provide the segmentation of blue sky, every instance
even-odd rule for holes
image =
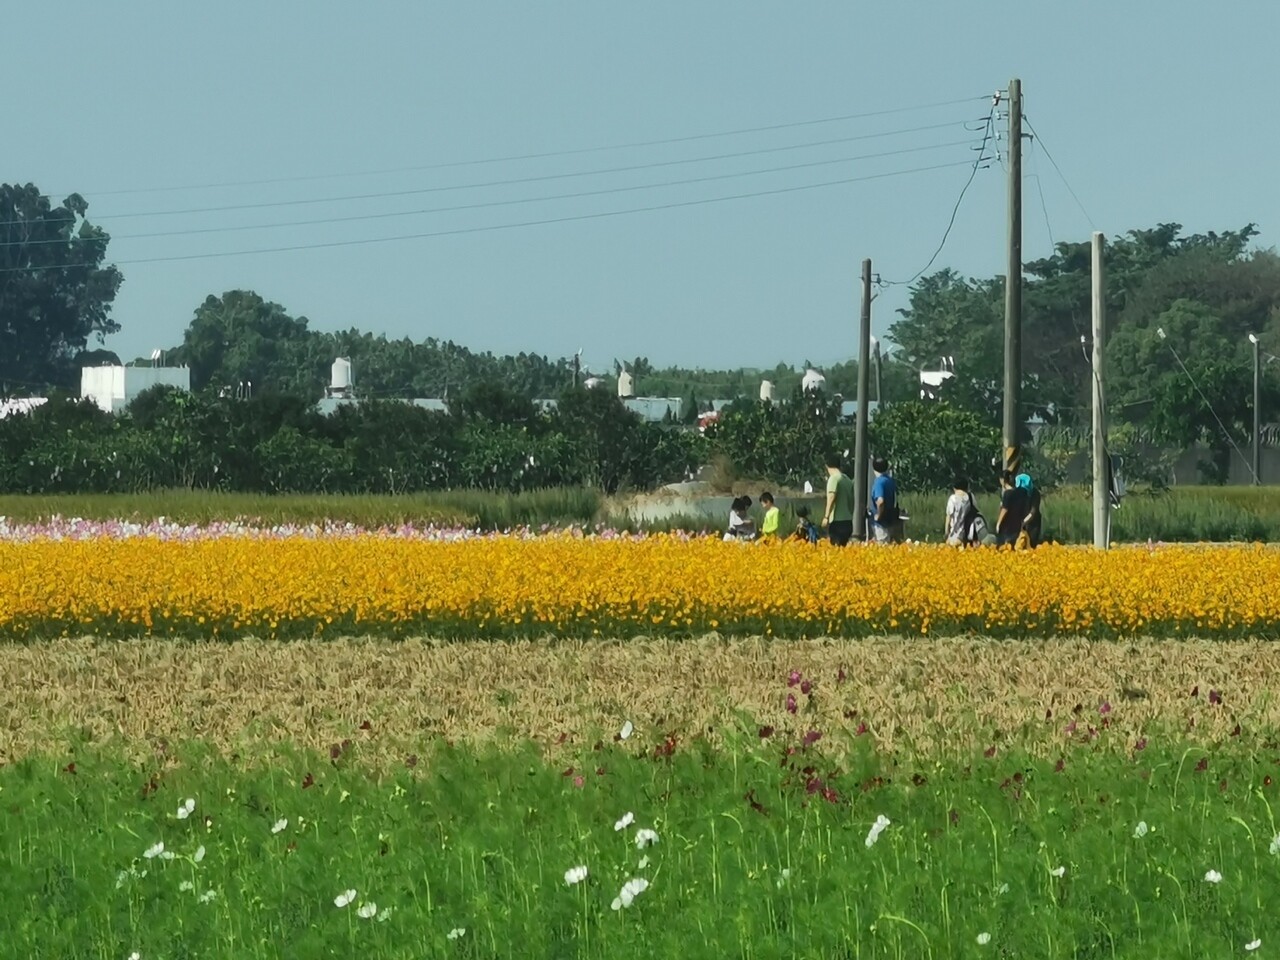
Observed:
[[[409,0],[180,3],[140,0],[114,3],[26,2],[5,14],[2,178],[85,195],[126,277],[114,314],[124,330],[108,343],[127,358],[174,344],[205,295],[250,287],[321,329],[355,327],[396,336],[448,338],[476,349],[567,355],[580,347],[591,366],[643,354],[657,363],[714,366],[836,361],[854,355],[861,258],[887,279],[911,277],[933,254],[964,181],[978,136],[963,123],[987,116],[991,92],[1020,76],[1027,114],[1089,214],[1084,214],[1035,143],[1026,149],[1025,256],[1047,254],[1050,238],[1084,240],[1095,227],[1111,234],[1172,219],[1192,230],[1231,229],[1256,220],[1268,247],[1280,236],[1274,51],[1280,8],[1273,0],[1110,2],[687,3],[440,3]],[[976,276],[1003,272],[1005,175],[996,164],[978,172],[938,263]],[[766,191],[772,195],[508,229],[513,222],[576,217]],[[430,169],[405,168],[692,137],[684,142]],[[205,254],[427,234],[444,236],[212,258]],[[875,328],[883,332],[907,296],[895,286],[875,300]],[[812,189],[793,187],[888,173],[892,176]],[[778,125],[777,129],[712,138],[705,134]],[[828,123],[793,124],[881,111],[900,111]],[[593,192],[597,195],[531,202],[529,198]],[[192,255],[202,259],[128,263]]]

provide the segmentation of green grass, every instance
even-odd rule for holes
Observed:
[[[358,743],[332,759],[285,754],[256,761],[222,761],[189,746],[140,769],[98,754],[28,760],[0,769],[0,857],[6,908],[0,915],[4,956],[78,958],[290,957],[467,958],[1095,957],[1192,958],[1237,955],[1255,938],[1274,950],[1280,922],[1271,902],[1280,860],[1272,854],[1275,751],[1181,749],[1175,741],[1130,754],[1067,745],[1062,761],[980,752],[947,760],[878,755],[863,736],[838,752],[758,734],[742,729],[723,750],[662,740],[607,742],[551,764],[531,747],[501,754],[442,750],[412,765],[379,771],[360,764]],[[651,882],[627,909],[610,908],[632,876]],[[879,815],[891,823],[871,846],[867,834]],[[358,916],[365,903],[390,912],[385,921]],[[638,850],[639,828],[656,830],[658,843]],[[586,865],[588,879],[570,887],[565,872]],[[333,901],[348,888],[357,892],[345,908]],[[187,797],[195,802],[191,817],[176,816]],[[144,853],[162,841],[166,854],[149,858]]]
[[[573,487],[512,494],[465,490],[403,495],[262,495],[193,490],[172,490],[141,494],[57,495],[0,495],[0,515],[13,521],[34,522],[57,516],[99,520],[117,519],[144,522],[164,517],[177,522],[203,524],[221,520],[240,520],[271,524],[352,523],[367,527],[393,526],[407,523],[478,526],[485,529],[501,529],[524,525],[588,523],[600,509],[601,497],[592,491]]]

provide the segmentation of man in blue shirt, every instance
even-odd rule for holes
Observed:
[[[901,528],[896,481],[888,473],[889,463],[884,458],[877,458],[872,463],[875,478],[870,491],[869,526],[869,539],[875,543],[890,543],[900,539],[899,532]]]

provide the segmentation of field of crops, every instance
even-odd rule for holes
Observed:
[[[555,958],[1148,957],[1265,956],[1280,940],[1269,891],[1280,876],[1280,705],[1272,694],[1280,668],[1280,553],[1259,548],[1136,547],[1101,554],[1069,547],[1014,552],[736,545],[686,537],[483,535],[452,528],[393,527],[377,533],[322,521],[274,525],[70,524],[0,529],[0,806],[0,956],[74,958]]]
[[[798,543],[740,544],[673,536],[589,538],[573,535],[435,540],[410,533],[327,537],[228,536],[163,542],[147,537],[0,542],[0,635],[15,639],[93,633],[100,636],[165,635],[191,637],[364,635],[478,637],[694,635],[710,632],[788,636],[942,635],[1275,637],[1280,626],[1280,553],[1257,547],[1212,550],[1184,547],[1118,549],[1105,554],[1072,547],[1047,547],[1024,553],[986,549],[958,551],[936,546],[844,550]]]

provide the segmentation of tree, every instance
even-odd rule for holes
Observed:
[[[190,367],[192,389],[234,387],[243,382],[252,382],[256,392],[283,392],[318,398],[325,382],[299,363],[308,331],[306,318],[293,318],[278,304],[268,302],[252,291],[233,290],[220,297],[209,296],[199,308],[185,333],[182,347],[173,352],[173,359]]]
[[[50,386],[78,389],[78,358],[92,338],[100,345],[106,336],[121,329],[110,317],[111,307],[123,278],[115,266],[103,266],[110,236],[86,220],[88,204],[80,194],[72,194],[56,207],[33,185],[0,184],[0,383],[15,393],[45,392]]]
[[[947,401],[925,401],[915,400],[893,405],[878,411],[870,423],[870,453],[889,460],[898,483],[906,490],[929,491],[949,489],[957,476],[968,478],[976,490],[994,486],[994,471],[991,464],[992,453],[999,449],[999,431],[970,411],[958,408]]]

